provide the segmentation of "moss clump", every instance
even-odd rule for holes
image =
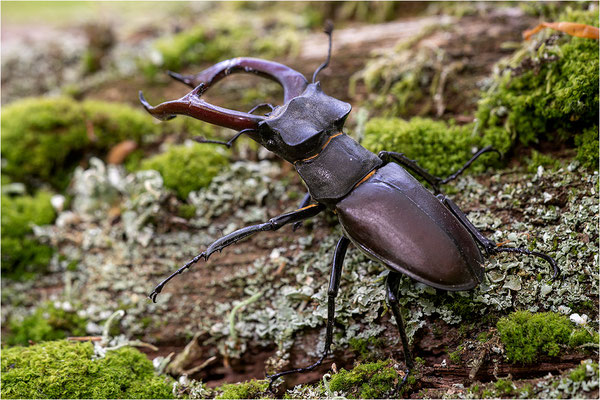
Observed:
[[[197,208],[193,205],[189,204],[180,204],[177,211],[178,216],[187,220],[189,220],[195,216]]]
[[[360,364],[350,371],[343,369],[333,376],[328,384],[331,391],[343,393],[352,398],[388,398],[402,379],[394,367],[394,362],[389,360],[372,363]]]
[[[10,345],[27,345],[30,341],[37,342],[54,340],[66,338],[68,336],[80,336],[86,333],[85,327],[86,323],[85,319],[78,316],[75,310],[69,311],[54,306],[54,304],[49,302],[39,307],[30,315],[21,320],[13,318],[9,321],[9,327],[10,333],[5,341]]]
[[[62,340],[43,343],[28,347],[13,347],[3,349],[1,357],[2,386],[1,391],[2,398],[129,398],[133,399],[144,398],[173,398],[171,378],[160,377],[155,374],[151,363],[144,354],[133,348],[124,348],[108,352],[105,358],[92,360],[94,352],[92,343],[74,343]]]
[[[594,375],[597,377],[599,372],[599,368],[598,363],[594,363],[588,364],[583,362],[581,365],[574,369],[570,372],[569,377],[573,382],[583,382],[590,375],[596,374]],[[593,371],[593,374],[587,373],[590,369],[589,373]],[[590,368],[587,367],[590,366]]]
[[[504,344],[506,354],[510,361],[522,363],[531,363],[537,360],[541,354],[555,356],[559,354],[561,344],[568,344],[573,328],[572,324],[566,316],[551,312],[537,313],[533,314],[527,311],[517,311],[497,322],[497,328],[501,339]]]
[[[502,396],[506,396],[512,394],[515,388],[514,389],[513,383],[507,380],[501,379],[499,379],[494,385],[497,395]]]
[[[268,387],[268,381],[264,380],[258,380],[252,379],[252,380],[240,383],[223,385],[215,389],[218,392],[222,393],[216,396],[217,399],[251,399],[264,397],[264,393]]]
[[[48,264],[53,253],[52,248],[41,244],[31,237],[32,225],[44,225],[52,223],[56,217],[55,212],[50,202],[51,194],[45,191],[40,191],[34,196],[21,196],[13,197],[2,194],[1,201],[2,205],[1,210],[1,269],[4,276],[13,277],[26,276],[44,269]]]
[[[142,161],[140,169],[150,169],[159,171],[163,178],[165,186],[177,192],[178,196],[182,199],[186,199],[190,192],[207,186],[211,181],[227,164],[227,158],[217,151],[214,146],[195,143],[190,146],[184,145],[171,146],[167,151],[163,153],[146,160]]]
[[[358,354],[359,359],[365,361],[371,361],[375,359],[378,353],[377,349],[381,348],[384,345],[381,339],[374,337],[370,337],[368,338],[349,338],[349,344],[351,349]]]
[[[599,76],[598,43],[594,40],[578,38],[548,30],[535,36],[531,43],[527,43],[509,59],[498,65],[499,72],[493,77],[489,88],[480,99],[476,116],[479,128],[483,133],[492,130],[504,130],[525,145],[542,140],[557,142],[564,141],[572,142],[573,137],[593,129],[595,134],[587,133],[586,137],[578,140],[587,144],[578,157],[588,167],[598,167],[597,131],[599,102],[598,90]],[[561,15],[558,20],[598,25],[597,10],[591,11],[569,11]],[[592,149],[594,142],[594,134],[596,147]]]
[[[593,336],[585,329],[575,329],[571,334],[569,341],[569,345],[572,347],[576,347],[582,345],[586,343],[599,343],[598,336],[598,332]]]
[[[269,10],[272,17],[265,23],[263,18],[252,18],[252,14],[265,14],[258,11],[244,10],[244,13],[232,12],[228,8],[236,6],[232,4],[207,12],[206,22],[168,37],[158,39],[153,45],[156,53],[151,60],[142,60],[141,68],[151,77],[158,72],[158,66],[161,70],[166,68],[178,71],[188,65],[196,65],[202,63],[212,63],[226,59],[250,54],[255,57],[270,58],[290,53],[296,49],[299,43],[298,22],[302,25],[303,21],[298,20],[298,16],[286,11]]]
[[[160,127],[141,111],[122,104],[93,101],[79,102],[66,96],[59,98],[31,98],[16,102],[3,109],[1,120],[2,158],[6,160],[6,165],[2,167],[3,172],[15,181],[22,182],[31,185],[41,182],[48,182],[58,188],[64,188],[73,169],[84,156],[91,154],[101,155],[117,143],[127,139],[140,142],[143,135],[159,133]]]
[[[419,165],[434,175],[444,177],[454,172],[472,157],[471,150],[476,147],[480,148],[490,144],[503,153],[509,149],[511,144],[509,135],[501,131],[496,131],[484,136],[473,135],[473,125],[458,126],[452,123],[416,117],[408,121],[397,118],[374,118],[367,123],[365,129],[365,136],[362,144],[368,149],[374,152],[383,150],[403,153],[408,157],[417,161]],[[485,154],[469,169],[473,171],[481,171],[487,163],[497,160],[498,155],[490,154]]]
[[[596,125],[584,130],[582,134],[575,137],[575,144],[577,148],[577,158],[586,168],[598,168],[599,152],[600,143],[599,142],[598,126]]]

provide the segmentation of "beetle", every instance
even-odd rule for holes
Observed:
[[[484,236],[453,201],[441,193],[440,186],[456,178],[483,153],[497,151],[489,147],[482,148],[455,173],[444,179],[433,176],[412,160],[400,153],[383,151],[376,155],[369,151],[343,132],[344,123],[351,110],[351,105],[325,94],[316,78],[319,72],[328,66],[331,56],[332,24],[325,28],[329,41],[328,59],[316,69],[310,82],[300,73],[282,64],[257,58],[235,58],[221,62],[195,75],[182,75],[168,71],[171,77],[194,89],[180,99],[151,106],[139,91],[140,102],[150,114],[161,120],[168,120],[180,114],[238,131],[228,142],[199,138],[200,142],[220,144],[230,147],[241,135],[246,135],[294,166],[308,190],[298,209],[275,217],[266,222],[240,229],[217,240],[206,249],[157,285],[149,296],[154,301],[169,281],[202,259],[206,260],[214,253],[258,232],[275,230],[292,223],[294,230],[305,220],[327,210],[337,214],[343,233],[335,248],[329,282],[325,345],[319,359],[311,365],[269,375],[270,384],[282,376],[311,370],[320,365],[329,353],[333,338],[335,300],[339,290],[344,259],[350,242],[371,258],[383,264],[389,271],[386,281],[386,299],[393,313],[402,344],[406,368],[405,381],[414,365],[407,338],[397,296],[399,281],[403,274],[432,287],[449,291],[473,290],[484,278],[484,258],[504,251],[537,256],[547,261],[554,271],[552,280],[558,276],[559,270],[555,260],[544,253],[499,245]],[[261,104],[246,113],[223,108],[207,103],[201,97],[213,84],[231,74],[236,72],[252,73],[278,82],[284,89],[284,105]],[[406,167],[433,187],[433,193],[407,172]],[[252,114],[259,106],[268,106],[272,111],[262,116]]]

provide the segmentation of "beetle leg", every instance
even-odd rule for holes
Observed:
[[[491,146],[486,146],[473,155],[471,159],[465,163],[462,167],[457,170],[456,172],[444,179],[439,182],[441,184],[445,184],[452,180],[456,179],[459,176],[475,161],[478,157],[487,152],[496,152],[502,159],[502,154],[496,149]]]
[[[459,176],[478,158],[483,154],[489,152],[496,152],[501,157],[503,156],[499,151],[490,146],[486,146],[473,155],[471,159],[468,161],[460,168],[456,172],[444,179],[434,176],[418,165],[416,161],[408,158],[403,154],[394,152],[382,151],[377,155],[385,162],[393,161],[410,169],[428,182],[433,188],[436,194],[440,192],[439,185],[447,183],[455,179]]]
[[[492,255],[502,252],[507,252],[523,254],[536,256],[543,259],[548,262],[553,269],[553,273],[552,280],[556,279],[559,275],[560,271],[554,259],[546,254],[543,253],[522,248],[517,248],[502,246],[497,244],[484,236],[468,219],[462,210],[450,199],[440,194],[438,197],[457,218],[475,239],[485,250],[488,255]]]
[[[276,107],[269,103],[260,103],[251,109],[248,113],[251,114],[255,111],[261,107],[268,107],[271,109],[271,113],[275,108]]]
[[[303,368],[298,368],[266,376],[270,379],[269,390],[276,379],[282,376],[294,373],[299,373],[312,370],[321,364],[329,353],[331,345],[333,341],[333,334],[335,311],[335,300],[339,291],[343,263],[350,240],[343,235],[339,240],[336,247],[333,259],[328,291],[328,309],[325,344],[323,352],[318,361],[311,365]]]
[[[236,140],[243,134],[245,134],[251,131],[256,131],[252,129],[244,129],[239,132],[235,135],[228,141],[227,142],[208,139],[204,138],[205,137],[200,136],[193,138],[193,140],[199,143],[203,143],[218,144],[224,145],[228,148],[232,148],[231,147]]]
[[[410,371],[414,366],[413,360],[405,330],[403,319],[401,315],[399,303],[397,296],[399,282],[401,277],[400,273],[390,271],[386,280],[386,295],[387,301],[391,308],[398,328],[403,347],[405,362],[407,369],[402,381],[400,385],[403,385],[406,381],[409,375]]]
[[[239,229],[217,240],[210,245],[206,251],[195,257],[156,286],[149,296],[156,303],[156,297],[162,290],[167,283],[177,275],[183,272],[202,258],[206,261],[214,252],[219,251],[255,233],[263,231],[274,231],[279,229],[285,225],[316,216],[319,213],[324,210],[325,206],[318,204],[314,204],[288,213],[283,214],[271,219],[267,222]]]
[[[311,198],[310,193],[306,193],[299,206],[299,208],[303,208],[309,205],[311,200]],[[292,228],[294,232],[295,231],[301,227],[303,223],[303,221],[299,221],[294,223]]]
[[[416,161],[408,158],[402,153],[392,152],[386,151],[382,151],[378,153],[378,157],[382,159],[385,163],[393,161],[403,166],[408,168],[416,173],[420,176],[426,181],[433,187],[435,194],[440,192],[439,186],[441,179],[432,175],[424,169],[418,165]]]

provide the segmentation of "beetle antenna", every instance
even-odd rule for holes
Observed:
[[[328,35],[329,41],[328,53],[326,61],[320,65],[314,73],[312,79],[312,83],[315,83],[316,79],[317,76],[320,71],[327,67],[330,61],[332,49],[332,32],[334,28],[334,26],[331,20],[327,20],[325,24],[324,32]]]

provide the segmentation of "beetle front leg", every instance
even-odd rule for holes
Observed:
[[[310,193],[306,193],[299,206],[299,208],[303,208],[309,205],[311,200],[311,196]],[[303,223],[303,221],[299,221],[295,223],[294,223],[292,228],[294,232],[295,231],[301,227]]]
[[[325,206],[317,203],[276,217],[269,220],[268,222],[243,228],[229,234],[217,240],[210,245],[206,251],[198,255],[157,285],[149,296],[156,303],[156,298],[167,283],[177,275],[179,275],[202,258],[206,261],[214,252],[219,251],[255,233],[263,231],[275,231],[288,224],[293,223],[316,216],[319,213],[324,210]]]
[[[333,332],[335,316],[335,300],[339,291],[343,263],[350,240],[343,235],[337,243],[334,255],[330,277],[328,292],[328,310],[326,330],[326,335],[324,349],[322,354],[318,361],[311,365],[306,367],[286,371],[266,376],[270,380],[269,387],[269,391],[272,385],[279,377],[294,373],[298,373],[310,371],[322,364],[322,363],[329,353],[331,345],[333,341]]]

